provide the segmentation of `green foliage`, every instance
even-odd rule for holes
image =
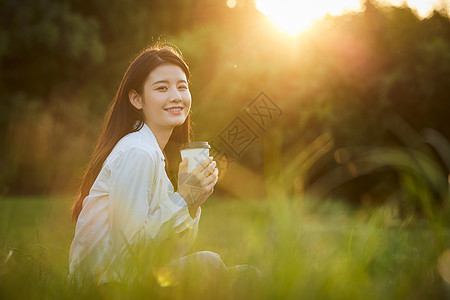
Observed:
[[[0,31],[2,38],[0,62],[2,67],[1,82],[4,87],[3,96],[23,92],[32,97],[39,96],[47,96],[53,86],[70,79],[75,75],[73,70],[81,65],[98,64],[103,61],[105,49],[98,32],[98,22],[94,19],[85,17],[71,10],[69,3],[44,0],[19,2],[12,1],[1,1]]]
[[[101,297],[108,299],[139,299],[146,298],[169,299],[274,299],[296,299],[300,297],[310,299],[445,299],[448,295],[447,285],[438,271],[448,268],[448,261],[443,259],[441,254],[448,248],[449,230],[436,230],[432,224],[413,218],[402,220],[395,216],[390,205],[372,209],[354,209],[342,203],[321,199],[305,199],[301,202],[278,198],[243,202],[213,197],[204,207],[198,237],[193,251],[209,250],[217,252],[228,266],[239,264],[250,264],[260,269],[263,278],[257,283],[245,279],[231,290],[226,281],[216,277],[211,279],[213,284],[205,286],[200,282],[201,291],[190,286],[180,285],[161,287],[151,271],[145,267],[152,259],[157,259],[154,252],[144,255],[136,280],[129,284],[110,288],[109,294],[88,284],[76,290],[67,280],[69,247],[74,228],[70,221],[69,199],[3,198],[0,203],[0,297],[11,299],[97,299]],[[194,283],[198,274],[188,274],[187,282]]]
[[[0,157],[0,193],[31,194],[53,191],[74,191],[97,138],[105,112],[129,62],[138,51],[154,41],[165,40],[179,45],[192,70],[191,87],[196,139],[217,140],[219,133],[263,90],[283,111],[282,116],[263,132],[258,132],[258,140],[242,154],[238,163],[260,174],[272,158],[263,156],[266,136],[277,136],[280,141],[279,149],[294,157],[320,137],[328,136],[336,147],[370,146],[391,146],[396,140],[385,126],[385,115],[392,113],[400,115],[417,131],[430,127],[450,140],[447,116],[449,111],[450,45],[450,20],[442,13],[435,12],[429,19],[419,20],[409,8],[395,8],[368,6],[365,12],[326,18],[311,29],[296,38],[288,37],[273,29],[271,25],[252,5],[239,5],[234,9],[227,8],[225,3],[203,0],[179,1],[83,1],[77,0],[55,1],[43,0],[18,3],[5,0],[0,2]],[[315,179],[337,167],[329,152],[308,165],[309,170],[301,170],[305,188]],[[298,177],[301,173],[290,172],[287,178]]]

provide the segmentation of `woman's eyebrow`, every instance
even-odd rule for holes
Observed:
[[[167,80],[161,80],[157,81],[151,84],[154,85],[162,83],[169,83],[169,81]]]

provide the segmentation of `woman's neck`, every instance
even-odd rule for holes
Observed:
[[[172,129],[154,128],[154,126],[150,126],[150,125],[146,123],[149,128],[150,128],[156,139],[161,150],[164,152],[164,149],[168,142],[173,130],[173,127]]]

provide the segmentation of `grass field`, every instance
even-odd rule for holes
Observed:
[[[416,218],[398,219],[390,207],[366,208],[350,207],[340,202],[275,199],[267,200],[241,201],[212,197],[204,207],[197,240],[193,251],[207,250],[218,252],[228,266],[248,263],[260,269],[263,275],[256,287],[248,288],[245,283],[231,294],[219,295],[215,289],[207,290],[201,295],[171,293],[169,288],[156,287],[152,278],[147,286],[136,285],[129,297],[153,299],[157,298],[172,299],[215,299],[219,298],[244,299],[448,299],[450,295],[448,287],[441,275],[450,270],[450,262],[441,256],[449,245],[449,232],[442,226]],[[43,197],[39,198],[0,198],[0,299],[62,299],[101,298],[102,294],[92,287],[88,287],[83,291],[73,289],[67,281],[69,247],[74,231],[74,225],[70,219],[70,200],[63,197]]]

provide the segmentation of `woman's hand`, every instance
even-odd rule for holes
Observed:
[[[191,216],[194,218],[197,214],[198,209],[214,191],[214,187],[218,179],[218,170],[216,167],[216,163],[211,156],[205,159],[190,173],[187,172],[188,159],[186,158],[179,164],[178,183],[178,189],[177,191],[183,198],[187,202]]]

